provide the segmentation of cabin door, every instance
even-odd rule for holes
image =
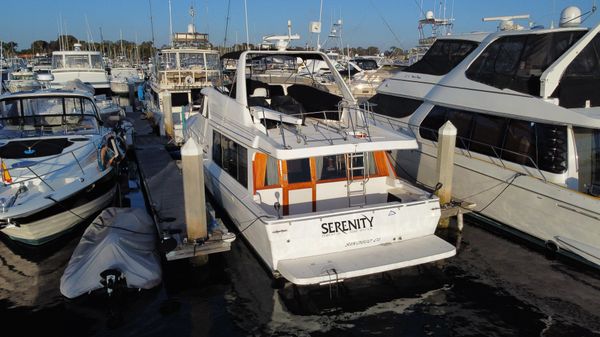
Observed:
[[[316,207],[316,195],[315,164],[314,159],[305,158],[303,159],[281,161],[282,179],[283,204],[282,202],[283,215],[297,214],[314,212]]]

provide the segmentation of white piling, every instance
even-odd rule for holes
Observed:
[[[165,134],[168,138],[172,138],[174,136],[173,129],[172,105],[172,97],[170,92],[165,92],[162,97],[163,103],[163,119],[164,129]]]
[[[438,151],[437,170],[438,182],[442,184],[442,187],[438,190],[436,192],[442,206],[443,206],[451,202],[452,196],[452,182],[453,176],[454,154],[457,132],[456,127],[448,120],[438,131]],[[449,219],[441,219],[438,227],[447,228],[449,223]]]
[[[203,164],[202,151],[193,139],[189,138],[181,149],[181,153],[183,170],[183,182],[185,209],[185,213],[188,241],[193,241],[197,239],[207,239],[207,221],[205,201]]]

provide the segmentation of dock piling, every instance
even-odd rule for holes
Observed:
[[[435,192],[440,201],[442,208],[446,205],[450,204],[452,200],[452,182],[453,176],[454,154],[457,132],[456,127],[448,120],[438,131],[438,149],[437,172],[438,182],[443,185]],[[441,218],[438,225],[439,228],[447,228],[449,224],[449,218]]]
[[[172,105],[172,96],[170,92],[166,92],[162,94],[163,117],[164,129],[165,134],[168,138],[172,138],[174,134],[173,129]]]
[[[185,210],[185,215],[187,230],[188,242],[199,239],[203,240],[207,238],[207,220],[205,204],[204,180],[204,176],[202,160],[202,151],[191,137],[181,149],[182,166],[183,176],[183,183]]]

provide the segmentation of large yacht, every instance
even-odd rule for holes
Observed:
[[[108,75],[105,69],[105,65],[103,61],[102,54],[98,51],[81,50],[81,44],[75,43],[74,50],[64,51],[54,51],[52,54],[52,65],[51,72],[54,76],[54,80],[51,84],[53,88],[62,88],[67,82],[78,79],[87,84],[91,85],[94,89],[96,94],[105,94],[110,95],[110,84]]]
[[[396,177],[386,151],[406,151],[417,147],[414,137],[373,125],[367,118],[367,113],[359,108],[347,85],[324,53],[303,51],[245,51],[238,58],[235,80],[231,85],[210,87],[202,90],[202,111],[188,120],[185,134],[204,149],[204,166],[206,187],[274,275],[279,276],[295,284],[326,284],[346,279],[425,263],[453,256],[457,250],[451,245],[433,234],[441,214],[438,197]],[[311,84],[282,82],[279,76],[273,83],[268,76],[254,77],[248,65],[262,58],[291,58],[302,63],[312,60],[326,62],[339,89],[340,96],[322,90],[317,82]]]
[[[487,36],[478,46],[445,76],[428,84],[428,76],[407,72],[401,76],[414,78],[412,86],[401,86],[397,79],[387,80],[380,88],[381,93],[392,92],[398,97],[410,97],[413,103],[411,111],[406,111],[406,105],[396,105],[397,122],[408,121],[418,140],[420,149],[396,153],[397,164],[405,169],[404,173],[429,186],[436,185],[437,129],[448,120],[458,128],[453,186],[455,197],[476,203],[475,213],[554,250],[561,250],[572,256],[577,256],[596,265],[600,264],[600,164],[600,99],[595,85],[600,82],[600,58],[596,52],[600,46],[600,25],[590,29],[579,26],[582,11],[572,6],[562,11],[560,28],[525,29],[509,22],[503,22],[500,30]]]

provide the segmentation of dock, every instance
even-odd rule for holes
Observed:
[[[142,112],[127,110],[127,118],[134,124],[134,150],[140,173],[140,178],[146,193],[150,211],[158,231],[167,261],[222,252],[230,250],[234,236],[228,232],[221,220],[216,218],[214,211],[211,206],[207,204],[207,217],[209,213],[217,222],[216,228],[209,232],[208,238],[202,241],[196,240],[192,241],[187,239],[187,227],[185,221],[185,207],[183,187],[183,177],[181,168],[166,149],[167,139],[158,135],[154,132],[150,122]]]

